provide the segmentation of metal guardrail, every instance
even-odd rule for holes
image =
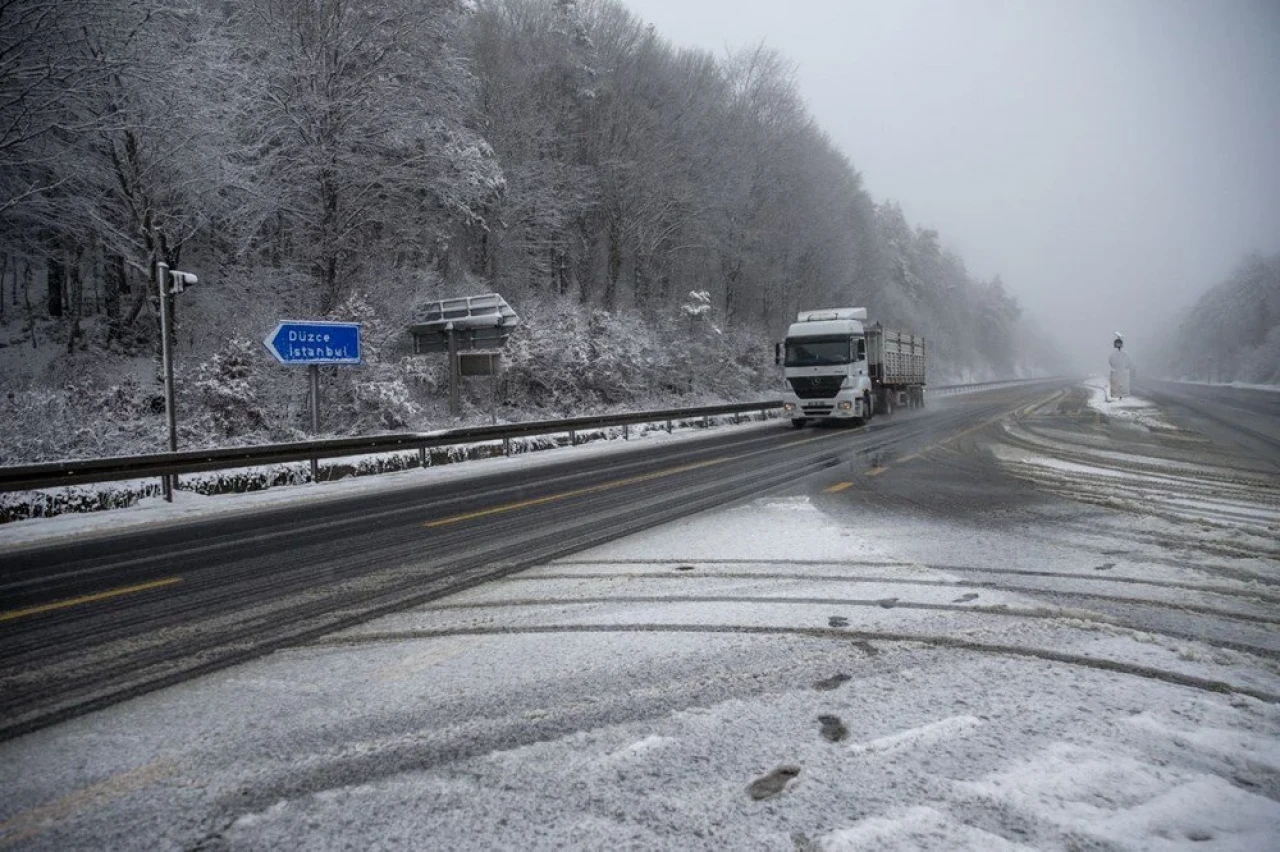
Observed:
[[[1010,379],[932,387],[928,388],[931,393],[946,395],[963,392],[1031,382],[1045,381],[1060,377],[1039,377],[1027,379]]]
[[[0,493],[61,486],[169,476],[264,465],[406,451],[425,452],[432,448],[543,435],[567,433],[575,444],[578,431],[619,427],[647,423],[666,422],[669,431],[674,422],[781,409],[780,399],[755,402],[595,416],[463,428],[424,433],[407,433],[165,453],[54,462],[0,468]],[[956,392],[1032,380],[1015,380],[934,387],[931,392]]]
[[[780,409],[781,401],[768,401],[595,416],[463,428],[427,433],[408,433],[166,453],[53,462],[0,468],[0,492],[176,475],[254,466],[404,451],[420,451],[447,446],[552,434],[567,433],[576,443],[576,432],[666,421],[669,429],[673,422]]]

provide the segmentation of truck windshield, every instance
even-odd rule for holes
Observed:
[[[851,337],[792,338],[786,339],[785,366],[790,367],[838,365],[848,364],[851,360]]]

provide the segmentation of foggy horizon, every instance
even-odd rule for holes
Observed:
[[[1280,53],[1280,5],[1251,0],[1213,5],[1149,0],[1021,5],[992,0],[970,3],[808,1],[786,10],[768,2],[626,0],[626,5],[677,47],[698,47],[716,53],[764,42],[794,63],[800,92],[820,126],[849,158],[878,202],[897,200],[911,223],[938,231],[943,245],[961,253],[971,273],[986,280],[999,275],[1030,317],[1047,330],[1081,366],[1092,369],[1107,355],[1114,331],[1122,331],[1141,364],[1144,345],[1207,290],[1225,279],[1248,253],[1280,250]]]

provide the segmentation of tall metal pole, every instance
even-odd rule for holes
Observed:
[[[460,397],[459,390],[460,380],[458,358],[457,334],[451,323],[447,331],[449,368],[450,372],[450,414],[455,417],[460,416]]]
[[[320,380],[319,366],[312,363],[309,367],[311,422],[312,435],[320,433],[320,411],[319,402]],[[311,478],[312,482],[317,482],[319,473],[318,464],[318,458],[310,458]]]
[[[498,393],[499,379],[498,375],[499,363],[499,359],[497,355],[491,353],[489,356],[489,361],[491,380],[491,424],[497,425],[496,411],[498,402]]]
[[[177,435],[172,356],[171,321],[172,297],[169,284],[169,266],[160,260],[156,262],[156,275],[160,299],[160,305],[162,364],[168,435],[168,448],[171,453],[177,451]],[[164,494],[166,501],[172,502],[175,483],[172,475],[164,475],[163,480]]]

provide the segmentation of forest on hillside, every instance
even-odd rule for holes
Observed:
[[[1254,254],[1245,258],[1227,278],[1201,296],[1181,317],[1175,331],[1161,340],[1155,353],[1157,368],[1170,378],[1221,383],[1233,382],[1280,385],[1280,257],[1279,253],[1271,255]]]
[[[735,399],[777,391],[770,347],[798,308],[866,305],[877,319],[927,335],[934,379],[1006,376],[1048,368],[1052,353],[1020,324],[1020,308],[1000,279],[977,280],[934,231],[913,225],[896,204],[871,198],[858,171],[808,114],[789,60],[762,45],[717,55],[675,46],[613,0],[14,0],[0,5],[0,352],[6,375],[0,462],[157,448],[164,420],[155,414],[159,341],[154,261],[199,274],[200,284],[177,299],[175,336],[184,446],[289,437],[304,426],[305,377],[275,364],[257,341],[281,318],[357,319],[365,323],[366,364],[325,375],[326,430],[336,433],[444,424],[442,360],[411,355],[404,330],[424,302],[450,296],[499,291],[525,320],[505,354],[503,418],[663,402]],[[487,389],[468,389],[469,414],[485,409]]]

